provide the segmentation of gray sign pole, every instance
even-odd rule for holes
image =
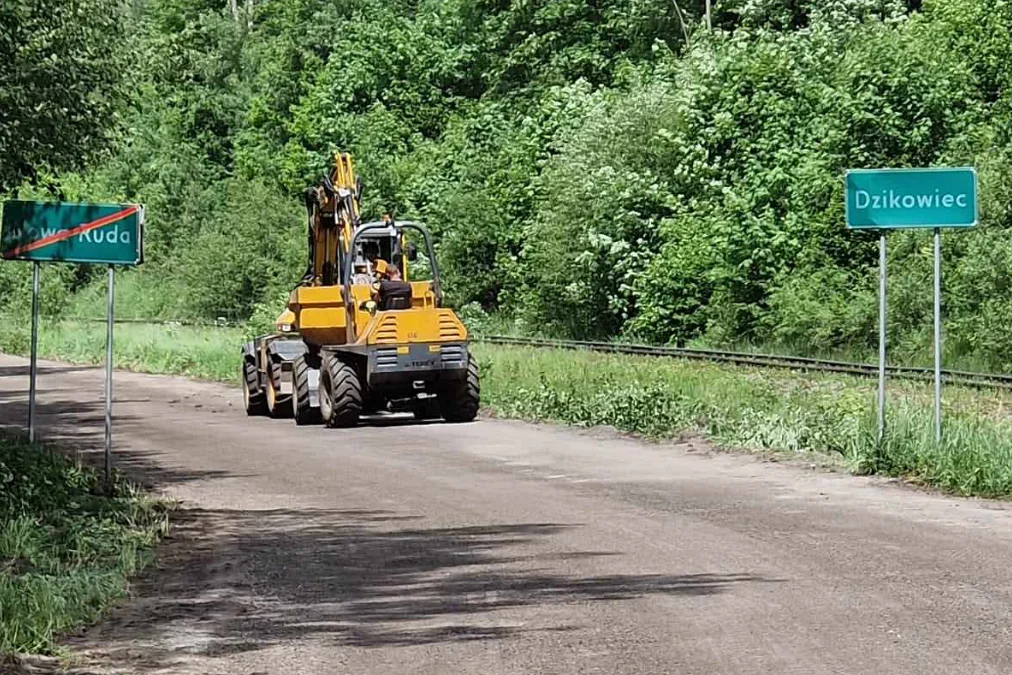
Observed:
[[[879,370],[878,393],[878,442],[880,449],[885,437],[885,396],[886,374],[886,253],[886,235],[883,230],[880,234],[880,279],[879,326]]]
[[[934,346],[935,364],[934,382],[935,426],[935,442],[940,444],[942,431],[941,390],[941,363],[942,359],[941,350],[941,244],[940,228],[934,228]]]
[[[105,377],[105,437],[104,441],[105,489],[107,495],[111,495],[111,436],[112,414],[112,374],[113,352],[114,304],[114,266],[110,264],[108,268],[107,328],[106,362]]]
[[[36,418],[37,364],[38,324],[40,306],[40,285],[41,265],[36,261],[33,265],[33,285],[31,327],[30,364],[29,420],[29,442],[34,443],[36,439]]]

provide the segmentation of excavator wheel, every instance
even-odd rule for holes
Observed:
[[[252,359],[244,358],[242,366],[242,386],[244,406],[248,416],[259,416],[264,415],[267,411],[266,403],[264,394],[260,391],[256,364]]]
[[[292,372],[292,400],[293,416],[298,426],[317,424],[321,422],[320,408],[311,407],[309,377],[310,367],[304,354],[294,358]]]
[[[443,418],[449,422],[469,422],[474,420],[479,410],[480,398],[479,372],[477,362],[471,357],[469,360],[466,378],[440,393],[439,398],[439,405]]]
[[[290,417],[292,414],[292,402],[291,397],[282,396],[279,391],[281,385],[282,371],[281,363],[272,360],[268,362],[268,372],[266,392],[266,404],[269,415],[273,418],[277,419]]]
[[[319,392],[320,410],[323,421],[329,428],[346,428],[355,426],[362,411],[362,387],[358,376],[354,368],[335,357],[325,357],[320,375]]]

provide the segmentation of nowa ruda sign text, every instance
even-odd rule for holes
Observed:
[[[3,204],[2,229],[0,233],[0,254],[4,259],[85,263],[100,263],[132,266],[143,262],[143,235],[144,207],[136,204],[84,204],[12,200]]]

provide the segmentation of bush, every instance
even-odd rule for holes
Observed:
[[[194,315],[207,318],[222,316],[232,319],[244,319],[250,316],[256,304],[266,298],[274,299],[280,291],[292,289],[304,271],[307,254],[305,250],[305,219],[297,210],[293,201],[282,198],[261,184],[234,179],[225,185],[225,193],[219,207],[207,217],[206,224],[181,253],[178,274],[187,289],[186,305]]]

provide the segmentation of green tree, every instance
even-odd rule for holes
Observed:
[[[48,168],[59,170],[80,169],[109,138],[117,102],[117,86],[122,63],[122,8],[118,0],[5,0],[0,6],[0,191],[8,190],[25,179],[32,180]]]

